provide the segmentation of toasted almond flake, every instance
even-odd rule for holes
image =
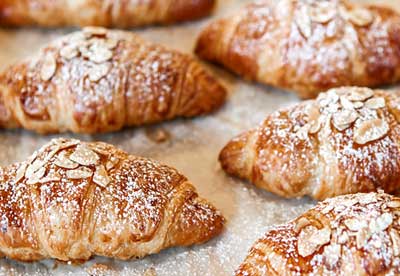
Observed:
[[[100,27],[95,27],[89,26],[91,27],[86,27],[82,29],[83,32],[86,37],[89,38],[95,36],[100,36],[102,37],[106,35],[107,33],[107,29]]]
[[[92,61],[96,63],[102,63],[108,61],[112,58],[113,54],[113,52],[107,48],[106,47],[96,46],[95,47],[91,47],[88,54],[88,58]]]
[[[75,140],[74,138],[74,140],[66,142],[60,143],[59,146],[59,150],[61,150],[69,148],[77,145],[81,143],[80,142],[79,140]]]
[[[349,110],[345,109],[337,113],[334,113],[332,117],[333,124],[337,130],[342,131],[346,129],[354,122],[355,122],[358,117],[358,113],[353,110]]]
[[[354,231],[358,231],[360,229],[361,225],[359,221],[355,219],[346,219],[344,222],[344,223],[349,230]]]
[[[344,109],[353,110],[354,108],[354,107],[353,103],[344,96],[341,96],[340,98],[340,102],[342,106]]]
[[[24,178],[27,167],[27,164],[25,163],[21,163],[17,170],[16,169],[15,183],[17,183]]]
[[[359,230],[356,235],[356,245],[358,249],[360,249],[364,247],[367,243],[369,238],[368,231],[366,228],[363,228]]]
[[[99,64],[95,65],[89,69],[88,75],[90,80],[94,82],[96,82],[103,78],[103,77],[107,75],[111,68],[111,65],[108,63],[101,63],[103,64]]]
[[[113,50],[118,44],[118,40],[110,38],[106,39],[108,40],[104,40],[106,41],[104,42],[106,47],[111,50]]]
[[[301,140],[306,140],[308,136],[309,128],[310,130],[310,125],[308,124],[305,125],[299,128],[297,132],[296,131],[296,136]]]
[[[61,181],[61,178],[59,177],[53,176],[49,177],[51,176],[47,176],[43,178],[41,178],[39,182],[42,183],[57,182]]]
[[[70,170],[66,171],[66,174],[67,178],[72,179],[82,179],[91,177],[93,174],[92,170],[86,167],[79,167],[79,168],[72,170]]]
[[[341,252],[341,246],[337,244],[333,244],[326,246],[324,249],[323,255],[326,262],[330,269],[334,269],[332,268],[336,265],[340,258]]]
[[[342,232],[339,236],[338,234],[337,242],[340,244],[346,244],[349,238],[349,234],[348,236],[347,232],[343,231],[345,232]]]
[[[374,96],[374,91],[368,88],[353,88],[347,98],[352,101],[360,101],[362,102]]]
[[[394,256],[400,256],[400,236],[397,232],[397,230],[393,229],[389,232],[392,241],[392,245],[393,251]]]
[[[56,67],[57,67],[56,61],[53,55],[54,54],[49,53],[44,57],[42,66],[41,67],[40,76],[43,81],[47,81],[51,79],[54,75],[56,71]]]
[[[76,45],[70,44],[71,45],[67,45],[62,48],[61,48],[60,52],[60,56],[66,58],[64,59],[70,60],[78,55],[78,53],[79,53],[77,48]]]
[[[366,101],[365,103],[365,107],[372,109],[377,109],[384,108],[385,106],[385,99],[381,97],[377,97],[379,98],[372,98]]]
[[[297,221],[295,225],[295,229],[296,233],[299,233],[304,227],[309,225],[311,224],[309,220],[307,218],[303,217],[302,217],[298,220]]]
[[[103,165],[100,165],[96,167],[96,170],[94,174],[93,181],[100,186],[104,188],[109,184],[111,180],[107,173],[107,172]]]
[[[40,182],[41,179],[44,175],[46,171],[47,170],[43,167],[42,167],[39,169],[28,178],[26,182],[28,185],[32,185]]]
[[[393,218],[391,214],[389,213],[384,213],[376,219],[377,230],[379,231],[383,231],[387,229],[393,222]]]
[[[268,260],[272,267],[275,271],[285,271],[287,261],[286,260],[286,259],[279,254],[273,252],[268,255]]]
[[[295,21],[298,28],[301,34],[306,38],[307,38],[311,37],[312,33],[311,19],[309,15],[309,11],[307,6],[302,6],[298,11],[295,16]]]
[[[347,15],[349,20],[354,24],[361,27],[365,27],[371,24],[373,21],[374,20],[373,15],[370,11],[364,8],[358,8],[350,11],[349,10]]]
[[[35,160],[33,163],[28,166],[25,172],[25,177],[28,178],[29,178],[36,172],[46,164],[41,160]]]
[[[355,143],[361,145],[383,138],[389,131],[389,126],[387,122],[383,120],[379,119],[374,119],[366,121],[365,121],[360,124],[356,130],[355,130],[353,139]]]
[[[76,147],[76,148],[74,152],[69,156],[69,159],[81,165],[87,166],[96,164],[98,162],[99,158],[99,157],[96,153],[86,146],[81,144]]]
[[[73,161],[66,156],[65,152],[62,152],[57,158],[54,163],[56,165],[61,168],[68,169],[74,169],[78,167],[79,165],[79,164]]]
[[[356,109],[360,109],[360,108],[364,107],[364,103],[360,101],[356,101],[352,103],[354,108]]]
[[[306,257],[312,254],[321,246],[329,242],[330,240],[331,232],[330,228],[324,228],[320,230],[313,226],[307,226],[303,228],[298,237],[298,251],[300,256]]]
[[[90,148],[95,152],[101,155],[107,156],[111,153],[110,152],[103,148],[98,146],[99,145],[92,145],[94,144],[90,145]]]
[[[330,205],[328,205],[324,207],[321,211],[323,214],[327,214],[333,210],[334,208],[334,206]]]
[[[310,126],[309,131],[310,134],[314,134],[318,132],[321,128],[322,125],[321,120],[317,120],[310,122]]]
[[[311,7],[310,12],[310,17],[312,21],[319,23],[327,23],[333,19],[336,14],[336,10],[334,5],[330,2],[316,2],[314,6]]]
[[[333,104],[335,104],[339,101],[339,97],[337,93],[334,91],[336,91],[335,89],[331,89],[330,91],[326,93],[322,93],[318,96],[317,101],[320,106],[321,107],[323,108]]]
[[[400,201],[396,200],[392,201],[391,201],[387,203],[387,206],[390,208],[400,208]]]
[[[118,158],[111,156],[109,160],[107,160],[106,167],[107,171],[111,170],[113,168],[117,165],[115,164],[118,164],[119,160]]]

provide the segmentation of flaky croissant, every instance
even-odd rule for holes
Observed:
[[[0,0],[0,25],[18,26],[31,25],[36,25],[48,27],[67,26],[96,26],[125,28],[153,24],[161,24],[177,22],[195,19],[208,15],[212,10],[216,0],[148,0],[144,1],[132,0],[83,0],[79,1],[63,0],[50,1],[46,0]]]
[[[220,233],[223,227],[224,219],[214,207],[199,197],[191,183],[174,169],[151,160],[130,155],[108,144],[97,142],[87,143],[69,139],[55,139],[36,152],[25,162],[15,164],[0,170],[0,253],[9,258],[25,261],[32,261],[47,258],[55,258],[61,260],[86,260],[93,255],[98,255],[121,259],[139,257],[158,252],[162,249],[173,246],[185,246],[202,243]]]
[[[314,98],[320,92],[331,88],[343,86],[364,86],[371,87],[400,81],[400,16],[394,11],[388,8],[372,6],[355,6],[341,0],[329,0],[325,1],[313,0],[261,0],[249,5],[231,17],[215,21],[203,31],[198,41],[196,52],[203,58],[222,64],[232,71],[249,79],[296,92],[301,98]]]
[[[222,168],[229,173],[251,181],[258,186],[283,197],[296,197],[308,195],[316,199],[322,199],[343,194],[375,191],[380,188],[389,193],[394,192],[400,188],[400,91],[384,91],[353,87],[343,87],[320,94],[316,100],[310,100],[278,111],[268,116],[259,127],[242,134],[228,143],[219,155]]]
[[[400,198],[381,193],[369,193],[340,196],[322,202],[299,217],[287,224],[272,228],[265,236],[255,243],[244,262],[236,272],[236,276],[292,275],[400,275]]]
[[[71,131],[82,133],[93,133],[119,130],[124,126],[135,126],[170,119],[178,116],[190,117],[211,112],[225,101],[226,91],[199,63],[189,56],[144,41],[134,34],[121,31],[114,31],[92,27],[63,37],[44,48],[37,57],[10,67],[0,74],[0,127],[7,128],[21,127],[43,133]]]

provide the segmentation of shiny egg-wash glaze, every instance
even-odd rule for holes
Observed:
[[[186,246],[205,242],[222,231],[224,219],[214,207],[199,197],[191,183],[174,169],[151,160],[130,155],[110,145],[98,142],[86,143],[78,140],[56,139],[45,145],[24,162],[0,169],[0,212],[1,216],[0,253],[5,256],[16,260],[29,261],[51,258],[67,261],[72,260],[86,260],[95,255],[121,259],[127,259],[156,253],[165,248],[173,246]]]
[[[38,56],[32,57],[27,61],[16,64],[6,69],[0,76],[0,126],[6,128],[21,127],[41,133],[63,132],[68,131],[84,133],[108,132],[118,130],[125,126],[134,126],[162,121],[178,117],[191,117],[211,112],[220,106],[225,100],[226,92],[219,82],[196,61],[191,57],[142,40],[140,37],[128,32],[107,30],[102,28],[86,28],[81,31],[62,37],[41,50]]]
[[[321,199],[344,194],[375,191],[381,189],[393,194],[400,186],[400,91],[371,90],[367,88],[345,87],[344,88],[332,89],[325,93],[321,93],[316,100],[309,100],[275,112],[268,116],[260,126],[244,133],[230,141],[220,153],[220,161],[224,170],[233,175],[249,180],[257,186],[284,197],[297,197],[307,195],[317,199]]]
[[[320,1],[290,0],[262,0],[249,5],[231,17],[219,20],[213,23],[204,30],[198,41],[196,52],[203,58],[223,65],[234,72],[248,79],[293,91],[303,98],[314,98],[321,92],[330,88],[348,85],[370,87],[397,82],[400,78],[400,15],[388,8],[371,6],[354,6],[345,1],[339,0]]]
[[[2,0],[0,3],[0,25],[19,26],[34,25],[48,27],[73,26],[96,26],[126,28],[154,24],[165,24],[201,18],[210,14],[215,4],[215,0],[85,0],[81,1],[61,0],[54,1],[42,0]]]
[[[370,193],[341,196],[329,199],[319,204],[288,224],[275,227],[268,231],[264,237],[257,241],[240,267],[236,272],[236,276],[305,275],[366,275],[371,276],[382,275],[400,275],[400,198],[381,193]]]

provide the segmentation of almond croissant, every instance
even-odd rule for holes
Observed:
[[[211,112],[221,105],[225,100],[226,92],[216,79],[202,68],[200,64],[189,56],[144,41],[134,34],[121,31],[111,31],[101,28],[85,28],[84,30],[61,38],[43,49],[37,57],[10,67],[0,74],[0,127],[9,128],[21,127],[43,133],[71,131],[82,133],[93,133],[119,130],[124,126],[135,126],[170,119],[178,116],[190,117]]]
[[[87,143],[77,140],[55,139],[35,153],[25,162],[15,164],[0,170],[0,253],[10,258],[25,261],[32,261],[47,258],[55,258],[61,260],[86,260],[93,255],[97,255],[121,259],[140,257],[158,252],[162,249],[173,246],[185,246],[202,243],[220,233],[223,227],[224,219],[215,208],[198,196],[195,189],[188,180],[174,169],[151,160],[130,155],[108,144],[97,142]]]
[[[203,58],[222,64],[232,71],[249,79],[297,92],[301,98],[315,98],[319,92],[332,88],[343,86],[365,86],[369,87],[392,83],[400,80],[400,16],[394,11],[388,8],[372,6],[355,6],[341,0],[280,0],[261,0],[249,5],[231,17],[216,21],[204,30],[199,39],[196,51]]]
[[[90,25],[97,26],[126,28],[151,24],[161,24],[177,22],[195,19],[208,15],[212,10],[216,0],[148,0],[144,1],[132,0],[82,0],[78,1],[66,0],[58,0],[54,1],[44,0],[0,0],[0,25],[18,26],[31,25],[36,25],[48,27],[67,26],[86,26]]]
[[[227,144],[220,154],[220,161],[224,169],[229,173],[251,181],[258,186],[283,197],[296,197],[308,195],[316,199],[323,199],[343,194],[375,191],[380,188],[389,193],[394,192],[400,188],[400,91],[374,91],[367,88],[345,87],[331,90],[319,95],[318,99],[303,102],[292,107],[280,110],[268,116],[264,122],[257,128],[244,133]]]
[[[381,193],[369,193],[340,196],[326,200],[289,223],[273,228],[253,246],[244,262],[236,272],[236,276],[292,275],[400,275],[400,198]]]

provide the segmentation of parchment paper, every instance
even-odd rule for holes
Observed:
[[[85,140],[99,140],[111,143],[133,154],[154,158],[177,168],[193,182],[201,195],[216,205],[227,218],[226,228],[223,234],[203,245],[186,248],[173,248],[140,260],[120,261],[97,257],[83,264],[71,264],[48,260],[29,264],[2,259],[0,263],[0,275],[180,275],[222,275],[232,275],[246,255],[252,244],[267,231],[270,226],[286,222],[313,206],[314,202],[307,198],[287,200],[256,188],[243,181],[228,177],[220,168],[217,159],[220,150],[230,138],[262,121],[265,115],[281,107],[299,101],[295,95],[266,86],[247,83],[219,68],[212,67],[216,74],[225,84],[231,93],[225,106],[214,114],[192,120],[177,120],[150,127],[127,129],[117,133],[103,135],[87,136],[67,134],[58,136],[74,137]],[[187,53],[191,53],[198,35],[202,28],[208,21],[239,8],[250,0],[220,0],[214,16],[201,21],[166,27],[154,27],[134,30],[150,40],[164,44]],[[53,38],[71,31],[71,29],[53,30],[44,30],[31,28],[18,30],[0,29],[0,69],[28,55]],[[56,136],[40,136],[24,130],[7,131],[0,130],[0,166],[23,160],[37,148]],[[170,136],[164,143],[155,142],[151,134],[159,130],[166,131]],[[400,9],[399,0],[368,1],[395,6]]]

